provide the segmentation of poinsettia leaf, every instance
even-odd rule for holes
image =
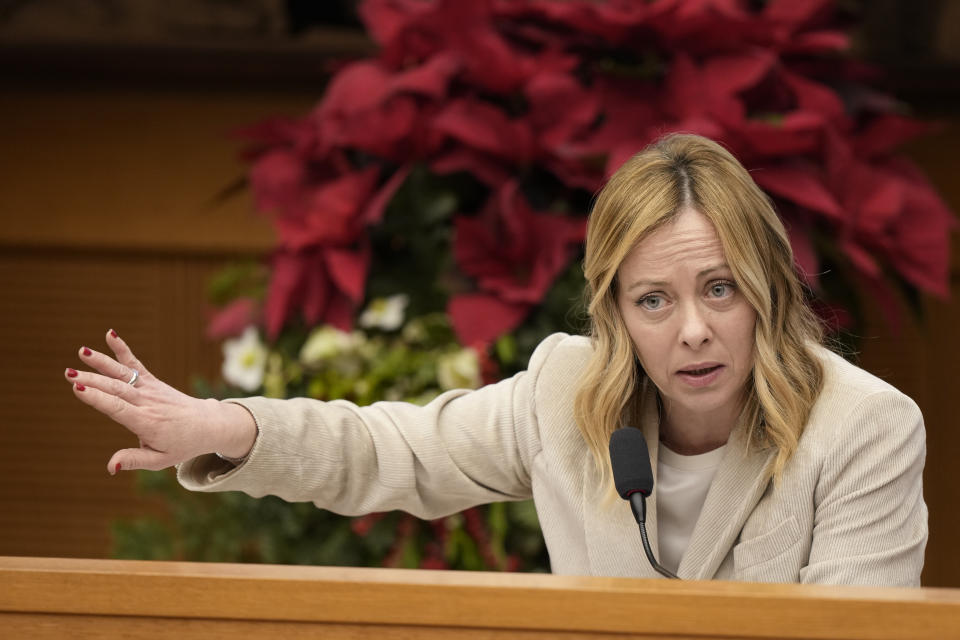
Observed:
[[[356,310],[356,306],[351,299],[342,294],[334,293],[331,297],[329,306],[325,315],[325,321],[332,326],[343,331],[350,331],[353,327],[354,317]]]
[[[874,172],[863,191],[863,197],[860,202],[859,213],[857,223],[859,230],[876,235],[884,234],[891,224],[903,210],[906,196],[905,187],[901,180],[884,172]]]
[[[950,296],[950,256],[951,234],[957,227],[957,219],[917,169],[905,161],[897,162],[897,168],[903,177],[904,205],[903,212],[893,224],[892,235],[896,240],[896,248],[891,259],[904,278],[916,286],[942,298]]]
[[[846,108],[837,93],[825,85],[795,73],[784,70],[780,72],[784,80],[793,92],[798,104],[798,109],[820,114],[832,121],[844,122],[846,118]]]
[[[533,136],[528,122],[512,119],[502,110],[491,104],[475,100],[459,99],[450,102],[434,119],[433,128],[472,148],[507,159],[526,162],[533,156]]]
[[[389,83],[390,89],[395,92],[410,92],[426,96],[434,100],[440,100],[445,97],[449,83],[453,76],[463,67],[457,56],[447,53],[442,53],[432,57],[422,65],[410,68],[394,76]]]
[[[367,31],[381,47],[386,47],[396,40],[408,25],[416,20],[418,14],[425,12],[430,6],[416,0],[366,0],[358,5],[358,14],[363,21]]]
[[[274,254],[271,263],[272,269],[270,283],[264,309],[264,317],[266,326],[267,336],[272,340],[276,339],[282,328],[292,307],[298,304],[302,291],[302,280],[304,273],[304,264],[301,257],[290,252],[279,251]]]
[[[468,148],[458,147],[448,152],[440,154],[432,159],[430,163],[430,168],[440,174],[447,174],[459,172],[464,172],[493,188],[497,188],[510,179],[510,173],[502,161],[489,154]]]
[[[251,298],[242,297],[234,300],[222,308],[211,313],[207,323],[205,334],[208,339],[215,340],[220,340],[241,335],[246,327],[259,323],[259,302]]]
[[[877,261],[869,251],[851,238],[845,238],[840,241],[840,245],[851,263],[860,273],[870,278],[879,279],[882,277],[882,271]]]
[[[774,67],[777,61],[774,55],[768,51],[759,49],[741,53],[717,56],[708,60],[703,69],[705,79],[709,84],[711,94],[718,95],[731,95],[754,86],[760,82]]]
[[[346,295],[353,304],[358,305],[363,300],[364,290],[370,259],[369,245],[364,244],[360,251],[337,249],[329,249],[324,254],[324,261],[329,271],[331,279],[339,291]]]
[[[290,214],[299,201],[305,174],[306,159],[291,150],[285,149],[275,149],[262,155],[252,164],[249,175],[250,183],[258,210],[283,214]]]
[[[931,131],[932,125],[894,114],[884,114],[872,120],[855,138],[854,145],[858,154],[868,158],[883,154],[888,154],[902,144]]]
[[[316,249],[305,258],[304,289],[303,301],[301,307],[303,315],[309,326],[313,326],[319,323],[324,319],[329,301],[333,294],[329,277],[322,250]]]
[[[796,34],[788,42],[784,48],[784,52],[795,53],[806,53],[841,52],[849,49],[851,45],[851,38],[846,32],[833,30],[822,30]]]
[[[391,73],[376,60],[361,60],[342,68],[333,78],[326,88],[323,99],[317,110],[317,117],[321,120],[327,119],[335,113],[350,110],[362,111],[371,109],[382,103],[389,94]]]
[[[842,209],[834,197],[824,185],[822,179],[812,167],[798,166],[771,166],[755,170],[750,174],[759,185],[777,195],[817,212],[838,220],[843,217]]]
[[[535,75],[525,86],[524,92],[529,104],[530,121],[542,144],[548,148],[554,148],[563,144],[579,133],[587,129],[596,119],[599,112],[599,97],[585,87],[569,73],[546,72]]]
[[[808,229],[798,221],[793,221],[788,227],[788,235],[796,266],[799,274],[810,287],[816,288],[820,266]]]
[[[449,302],[447,310],[458,339],[462,344],[479,345],[488,345],[494,342],[499,336],[512,330],[520,323],[532,307],[527,304],[514,304],[505,302],[493,295],[479,293],[475,294],[464,294],[453,297]]]
[[[360,219],[367,224],[374,224],[381,221],[386,206],[409,175],[413,165],[408,163],[395,171],[368,202],[362,214],[360,215]]]
[[[798,31],[811,21],[831,8],[835,0],[770,0],[764,7],[763,14],[766,19],[788,26],[791,31]]]

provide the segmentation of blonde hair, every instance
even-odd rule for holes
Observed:
[[[821,326],[804,301],[804,291],[794,269],[793,256],[786,232],[771,203],[739,162],[720,145],[700,136],[672,133],[632,157],[614,173],[598,195],[589,219],[584,264],[591,339],[594,349],[575,398],[575,419],[594,457],[603,480],[611,480],[608,446],[611,433],[622,426],[625,413],[631,407],[643,412],[644,390],[649,382],[637,363],[634,345],[624,325],[617,302],[617,270],[631,249],[650,233],[668,222],[689,206],[706,216],[714,225],[739,289],[756,312],[754,364],[747,386],[741,419],[749,426],[748,447],[776,447],[777,453],[767,473],[778,480],[795,449],[812,407],[822,387],[823,369],[812,348],[823,341]]]

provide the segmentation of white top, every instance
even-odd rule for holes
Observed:
[[[658,451],[656,494],[657,504],[657,531],[659,546],[659,563],[675,573],[686,550],[715,473],[721,462],[727,445],[702,454],[694,455],[681,455],[669,449],[661,441]]]

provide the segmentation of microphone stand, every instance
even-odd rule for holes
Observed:
[[[660,574],[667,578],[675,579],[679,579],[677,575],[667,569],[658,563],[652,551],[645,526],[646,506],[646,495],[639,491],[635,491],[629,495],[629,500],[634,516],[638,523],[641,535],[642,544],[646,555],[652,567]]]

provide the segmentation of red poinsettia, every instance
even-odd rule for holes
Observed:
[[[476,0],[464,2],[446,0],[428,3],[403,0],[369,0],[360,7],[360,13],[373,37],[381,47],[380,59],[393,68],[402,68],[407,65],[420,62],[441,53],[455,59],[463,68],[462,81],[487,92],[507,93],[518,88],[529,75],[532,62],[524,53],[512,48],[493,23],[492,0]]]
[[[332,247],[314,247],[297,251],[282,249],[276,251],[271,260],[271,278],[265,313],[265,327],[269,338],[275,339],[291,314],[296,310],[300,310],[309,327],[324,322],[346,331],[352,327],[354,314],[362,299],[370,261],[369,251],[365,244],[360,250],[354,250]]]
[[[519,325],[573,258],[582,238],[585,210],[562,216],[533,210],[522,194],[529,187],[553,203],[587,199],[624,160],[664,133],[680,130],[702,134],[725,143],[776,202],[788,226],[799,266],[814,286],[819,268],[812,235],[825,232],[834,238],[853,266],[874,287],[891,271],[917,288],[939,294],[946,292],[948,238],[953,216],[917,170],[894,155],[896,145],[922,132],[913,121],[884,114],[893,103],[873,92],[839,90],[866,77],[847,53],[849,37],[838,21],[835,0],[771,0],[758,8],[742,0],[570,1],[538,0],[366,0],[359,11],[380,50],[376,56],[346,65],[333,77],[320,104],[301,121],[274,121],[246,132],[252,142],[250,180],[259,209],[272,212],[280,240],[264,320],[273,336],[298,311],[308,320],[348,326],[354,309],[363,300],[369,268],[368,234],[415,163],[441,174],[468,172],[490,191],[488,205],[475,217],[459,216],[454,223],[456,266],[476,287],[453,293],[448,309],[465,344],[487,343]]]
[[[383,159],[403,163],[426,156],[438,146],[439,140],[427,126],[431,115],[447,96],[449,82],[459,68],[459,62],[452,56],[440,53],[423,64],[398,71],[393,71],[377,61],[361,61],[345,67],[331,82],[323,100],[310,116],[326,149],[359,149]]]
[[[889,131],[893,123],[880,123],[850,141],[833,134],[828,140],[827,181],[840,196],[846,214],[843,219],[840,242],[861,272],[878,280],[882,274],[874,256],[886,259],[903,278],[918,288],[942,296],[949,294],[949,231],[955,224],[952,214],[919,171],[907,160],[881,156],[874,159],[867,155],[856,155],[856,147],[877,149],[877,143],[869,139],[879,132]]]
[[[324,142],[315,122],[308,120],[297,125],[272,123],[268,126],[246,132],[246,136],[267,142],[267,150],[259,152],[252,163],[249,178],[257,207],[272,214],[280,243],[271,260],[271,278],[263,316],[268,336],[274,339],[294,312],[300,312],[309,324],[324,322],[349,329],[356,308],[362,303],[369,264],[366,229],[380,221],[385,206],[406,175],[406,169],[397,171],[384,182],[381,178],[382,170],[378,165],[356,170],[343,151]],[[236,309],[228,309],[213,318],[212,324],[227,324]]]
[[[454,256],[461,270],[476,280],[480,292],[453,297],[449,309],[453,324],[459,338],[465,344],[487,344],[500,335],[514,328],[534,305],[541,301],[557,276],[569,263],[575,247],[584,240],[585,218],[574,218],[533,211],[514,182],[508,182],[492,195],[483,211],[476,217],[459,216],[456,221]]]

